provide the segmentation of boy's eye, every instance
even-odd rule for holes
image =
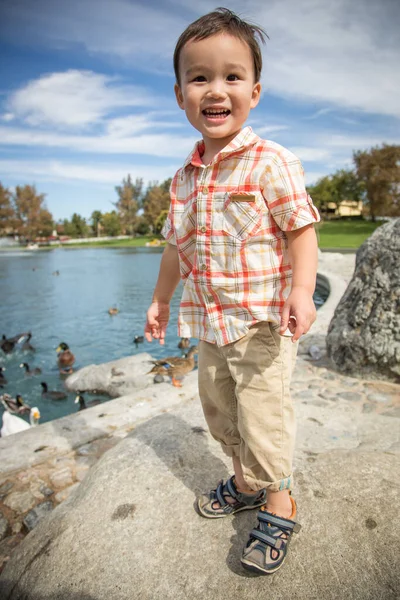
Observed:
[[[230,74],[229,76],[228,74],[227,80],[230,81],[234,81],[239,80],[239,77],[238,76],[234,74]]]
[[[202,82],[206,81],[206,78],[204,76],[200,75],[199,75],[194,78],[193,79],[194,82]]]

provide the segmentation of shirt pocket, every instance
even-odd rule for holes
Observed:
[[[261,226],[264,201],[261,192],[244,192],[239,189],[226,193],[221,213],[221,229],[228,235],[241,241],[245,241],[259,230]]]

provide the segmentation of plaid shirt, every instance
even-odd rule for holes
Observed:
[[[166,240],[178,248],[181,275],[184,285],[178,320],[179,336],[197,338],[223,346],[245,336],[249,327],[259,321],[270,321],[279,325],[281,311],[290,291],[292,274],[285,231],[296,230],[319,220],[319,215],[305,189],[303,170],[299,159],[286,149],[274,142],[262,140],[247,126],[208,165],[202,164],[203,142],[198,142],[180,170],[176,174],[171,185],[171,205],[162,233]]]

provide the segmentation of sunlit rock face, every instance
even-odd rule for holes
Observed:
[[[336,309],[328,330],[327,343],[327,351],[338,370],[349,374],[366,377],[400,381],[400,219],[396,219],[378,228],[374,233],[358,250],[354,275]]]

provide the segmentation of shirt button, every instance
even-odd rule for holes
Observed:
[[[208,187],[204,187],[203,190],[203,194],[208,194],[209,190]]]
[[[208,296],[207,298],[210,303],[214,302],[214,300],[213,296],[209,295],[211,296]]]
[[[205,263],[202,263],[200,266],[200,270],[206,270],[207,266]]]
[[[207,229],[206,226],[201,226],[200,228],[200,232],[202,233],[206,233]]]

